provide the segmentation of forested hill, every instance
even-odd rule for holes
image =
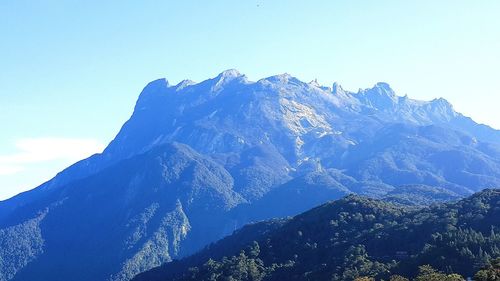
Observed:
[[[371,277],[388,280],[390,276],[396,274],[412,278],[417,274],[419,266],[428,264],[440,271],[448,273],[454,272],[465,277],[471,276],[500,256],[500,189],[489,189],[457,202],[441,204],[417,210],[397,206],[374,199],[351,195],[339,200],[327,203],[289,219],[271,221],[249,225],[191,257],[170,263],[139,275],[134,280],[138,281],[175,280],[353,280],[360,277]],[[420,267],[421,274],[435,274],[427,267]]]

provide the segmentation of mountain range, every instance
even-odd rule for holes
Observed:
[[[305,83],[287,74],[268,77],[255,82],[235,70],[226,70],[216,77],[199,83],[187,80],[171,86],[164,78],[149,83],[140,94],[132,115],[104,151],[74,164],[41,186],[0,203],[0,280],[131,280],[135,275],[167,262],[190,255],[250,222],[295,215],[325,202],[354,193],[405,205],[419,206],[461,198],[486,188],[500,187],[500,131],[477,123],[459,113],[445,100],[419,101],[399,96],[384,82],[353,94],[337,84],[326,88],[315,82]]]

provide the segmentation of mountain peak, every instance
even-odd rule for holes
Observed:
[[[431,101],[430,104],[431,109],[435,112],[439,112],[442,116],[447,116],[448,118],[449,119],[454,117],[457,116],[457,112],[453,109],[453,105],[445,99],[443,98],[438,98]]]
[[[229,69],[222,72],[216,77],[212,80],[216,82],[215,83],[212,89],[212,91],[216,92],[220,90],[226,85],[231,82],[235,80],[241,80],[246,83],[246,76],[240,73],[238,70],[234,69]]]
[[[394,91],[390,86],[388,83],[384,82],[379,82],[375,84],[374,89],[376,89],[380,92],[378,93],[383,93],[389,96],[393,96],[392,97],[396,96],[395,92]]]
[[[357,94],[357,98],[364,104],[376,108],[380,110],[386,110],[394,107],[398,103],[398,99],[393,89],[389,85],[388,83],[382,82],[377,82],[372,88],[364,89],[360,89]]]
[[[453,107],[451,103],[447,100],[441,97],[439,98],[434,99],[430,102],[432,103],[445,106],[452,107]]]
[[[188,79],[184,79],[186,80],[183,80],[176,85],[175,84],[175,89],[178,91],[183,89],[189,86],[196,84],[197,83],[193,81]]]
[[[169,87],[169,83],[165,78],[161,78],[153,81],[147,84],[144,88],[139,96],[138,101],[137,99],[136,109],[146,108],[148,103],[149,104],[151,100],[166,93]]]
[[[260,80],[258,81],[264,82],[268,82],[276,84],[287,84],[291,82],[294,84],[301,84],[305,85],[307,84],[294,77],[288,73],[281,73],[283,74],[274,75]]]
[[[321,86],[318,81],[319,80],[315,79],[311,81],[310,80],[309,85],[316,87],[321,87]]]
[[[143,91],[147,89],[148,90],[166,88],[170,86],[170,85],[167,79],[165,78],[159,78],[148,83],[145,87]]]
[[[234,69],[228,69],[220,73],[217,77],[219,79],[230,79],[238,77],[243,76],[238,70]]]
[[[342,87],[338,82],[334,82],[332,88],[332,93],[336,95],[344,95],[345,93],[344,89]]]

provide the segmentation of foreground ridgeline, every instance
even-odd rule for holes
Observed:
[[[279,276],[280,272],[301,277],[306,267],[312,280],[323,272],[347,279],[354,275],[396,273],[415,274],[419,266],[428,263],[447,273],[451,272],[438,262],[443,254],[437,251],[455,240],[460,253],[451,264],[453,271],[470,276],[495,252],[496,228],[491,232],[488,214],[471,214],[469,218],[453,212],[441,214],[439,208],[413,213],[395,206],[421,207],[466,197],[487,188],[500,188],[500,131],[477,123],[457,112],[446,100],[418,101],[405,96],[399,96],[385,83],[378,83],[371,88],[350,92],[335,84],[331,87],[301,81],[287,74],[251,81],[235,70],[228,70],[211,79],[197,83],[187,80],[172,86],[164,78],[149,83],[141,93],[131,117],[104,151],[74,164],[41,186],[0,203],[0,281],[48,280],[53,281],[128,281],[138,274],[172,261],[191,255],[249,223],[296,215],[328,201],[355,194],[394,203],[387,206],[378,201],[350,197],[299,216],[310,219],[307,214],[315,214],[318,224],[291,229],[298,221],[273,221],[243,228],[239,233],[245,233],[261,247],[258,256],[247,251],[242,257],[254,263],[265,276]],[[272,236],[268,242],[259,240],[260,234],[274,228],[287,234],[283,236]],[[320,216],[330,208],[346,208],[350,210],[324,213],[332,219],[325,220]],[[239,262],[239,252],[228,254],[228,262]],[[391,262],[408,256],[407,263],[395,265]],[[214,256],[213,266],[219,268],[224,262]],[[433,215],[442,215],[448,221],[441,223]],[[313,238],[309,235],[326,235],[329,244],[321,237]],[[203,274],[205,267],[197,266],[198,274]],[[272,252],[279,248],[290,253]],[[354,271],[356,262],[364,265]],[[479,263],[471,268],[471,259]],[[329,268],[334,263],[339,269]]]
[[[139,275],[134,281],[179,280],[356,280],[382,280],[453,281],[475,276],[474,280],[500,281],[500,190],[485,190],[459,202],[438,205],[418,210],[400,207],[378,200],[352,196],[323,205],[289,219],[259,223],[247,226],[196,254],[185,259],[173,262]]]

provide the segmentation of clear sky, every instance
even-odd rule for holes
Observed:
[[[317,78],[321,84],[330,85],[336,81],[349,90],[369,87],[379,81],[388,82],[399,94],[426,100],[444,96],[456,109],[480,122],[500,129],[500,1],[421,0],[415,1],[387,0],[304,1],[280,0],[142,1],[3,0],[0,6],[0,200],[40,184],[71,163],[100,150],[111,140],[131,113],[138,94],[147,82],[165,76],[172,84],[186,78],[198,81],[215,76],[225,69],[236,68],[253,80],[272,75],[287,72],[306,82]]]

